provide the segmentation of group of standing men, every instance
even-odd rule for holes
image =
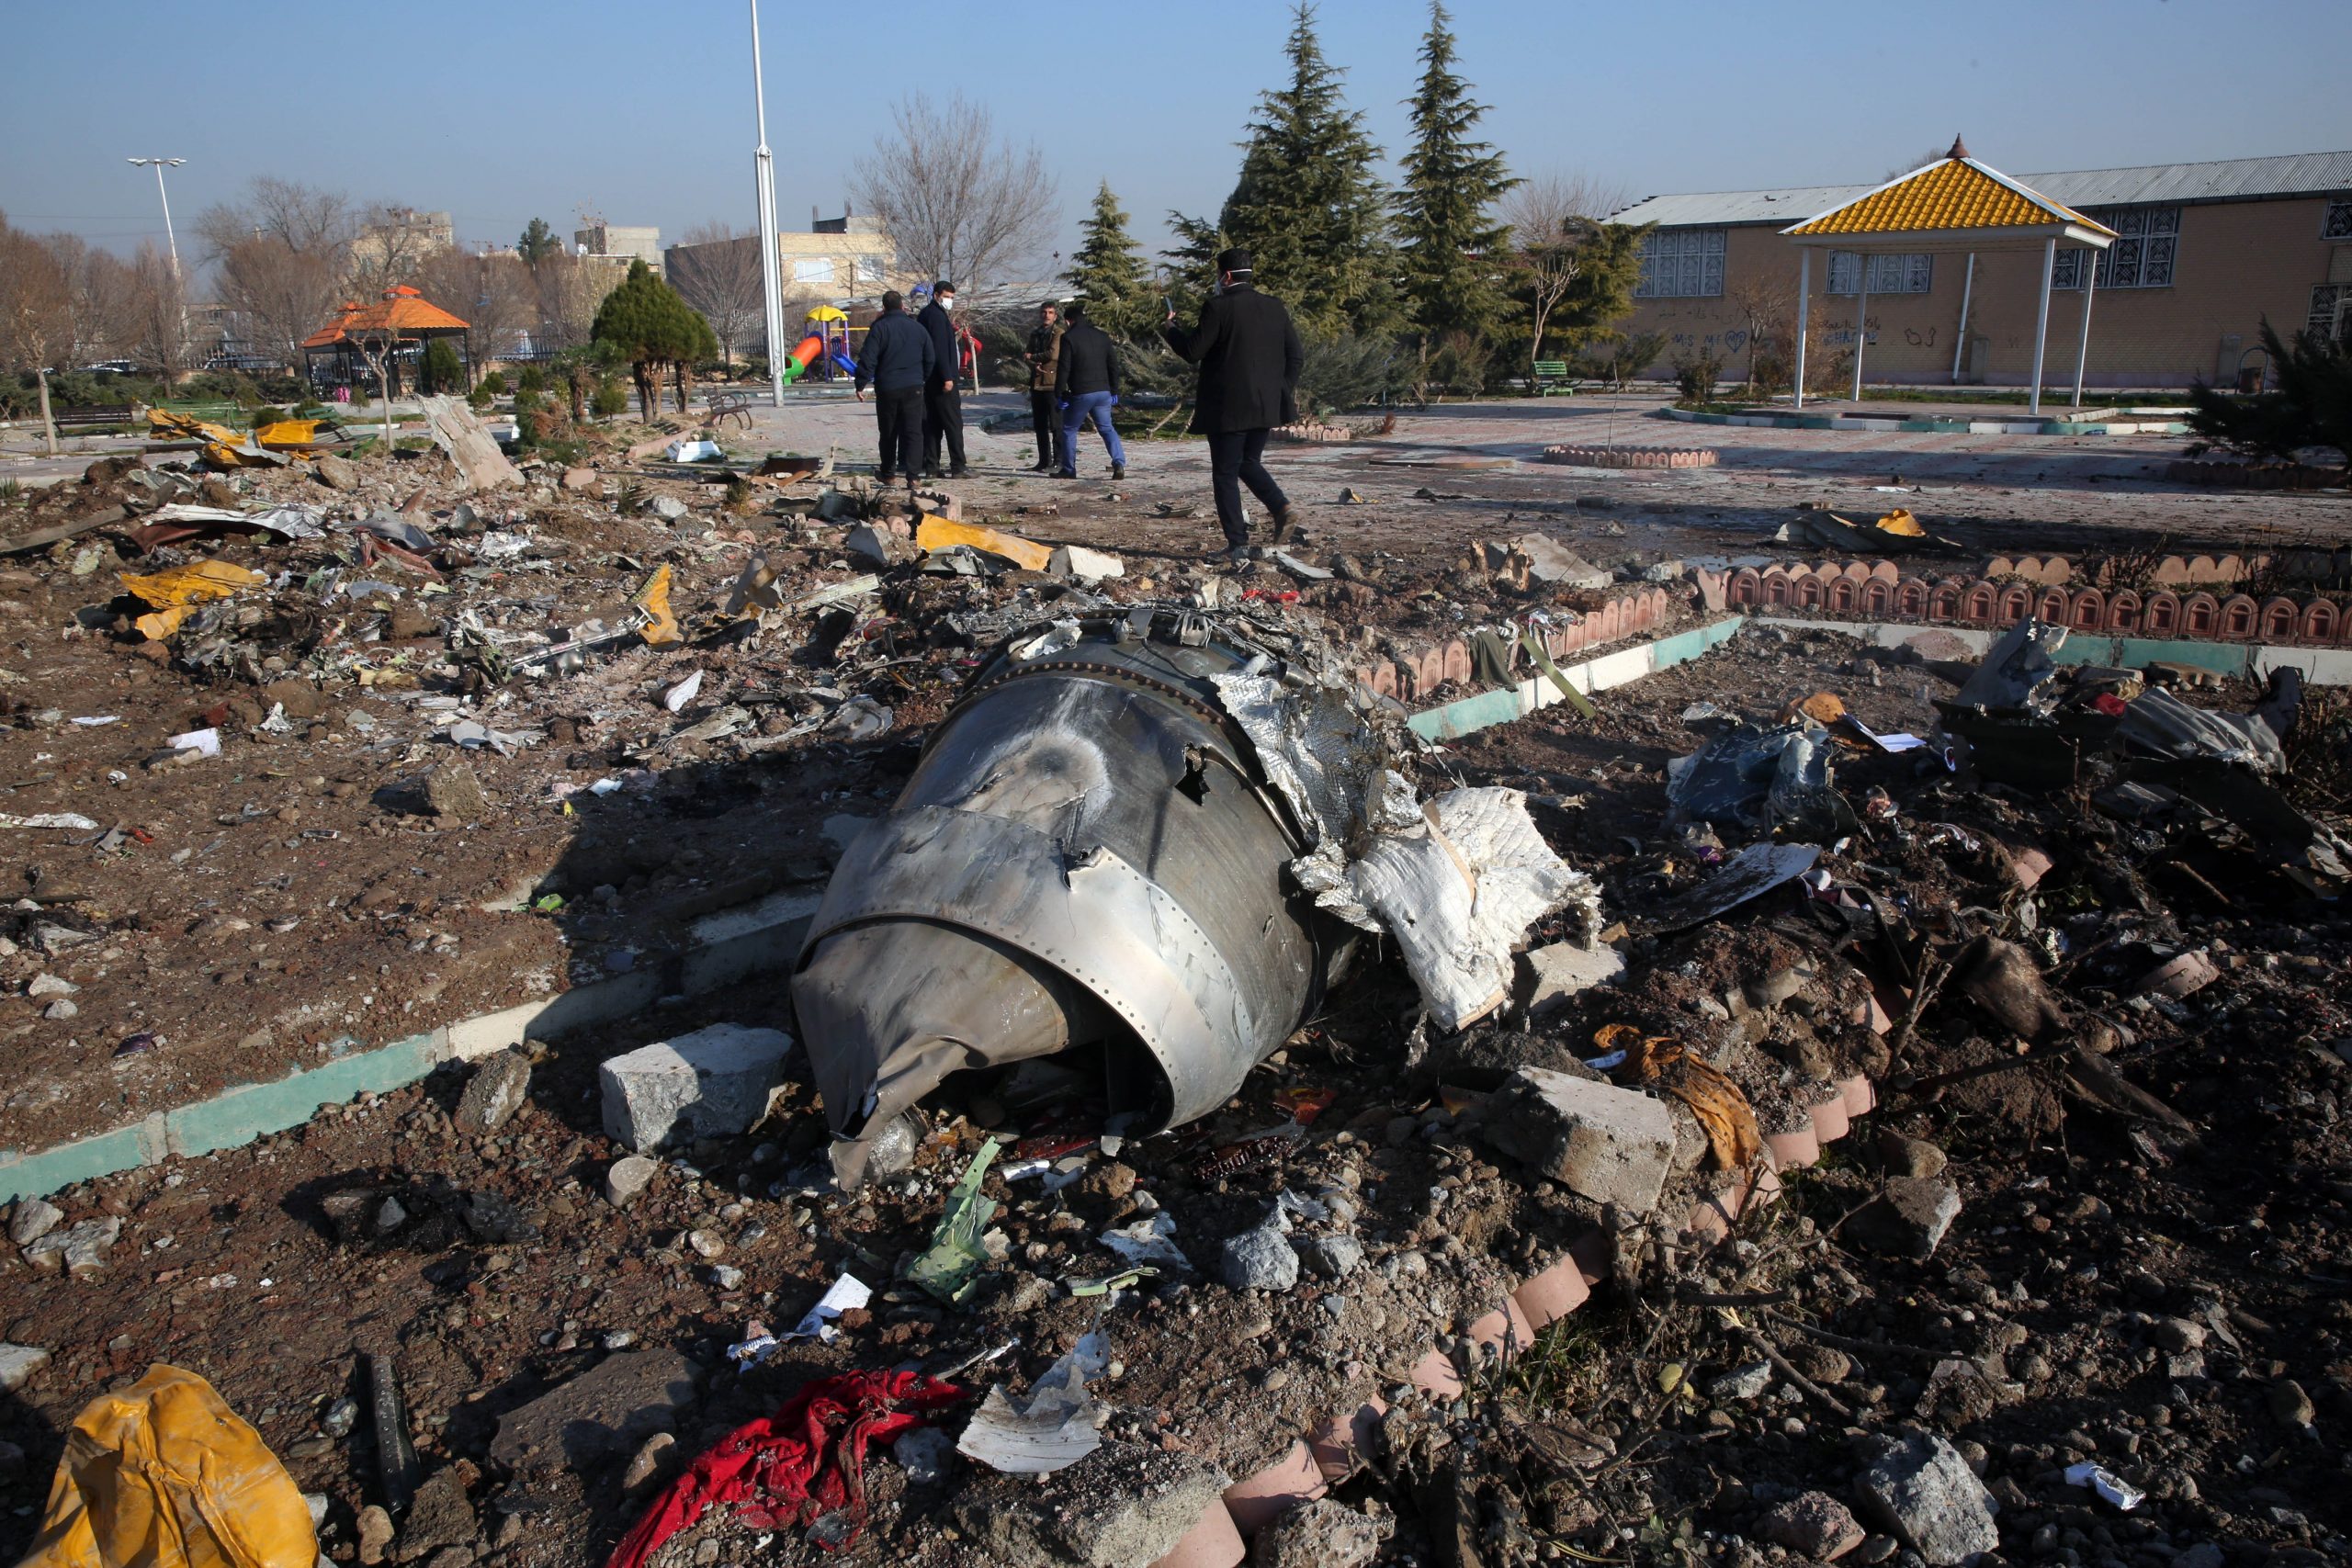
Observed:
[[[1212,486],[1229,563],[1239,565],[1250,557],[1249,523],[1240,497],[1245,486],[1268,512],[1272,543],[1281,544],[1292,528],[1292,507],[1261,460],[1272,428],[1296,420],[1295,392],[1304,361],[1303,344],[1284,306],[1255,289],[1252,258],[1247,251],[1228,248],[1217,258],[1218,288],[1190,331],[1180,326],[1170,305],[1162,332],[1171,349],[1199,369],[1190,430],[1206,437],[1211,457]],[[957,376],[960,335],[951,319],[955,287],[943,279],[921,315],[910,317],[897,290],[883,295],[883,313],[867,331],[855,372],[856,395],[864,400],[869,382],[875,387],[882,482],[919,478],[917,445],[928,444],[930,473],[934,473],[943,439],[951,460],[947,478],[965,477],[967,468]],[[1074,301],[1064,313],[1048,301],[1026,346],[1037,471],[1075,479],[1075,445],[1084,424],[1092,423],[1105,442],[1114,479],[1125,477],[1124,448],[1112,420],[1122,389],[1119,356],[1112,338],[1086,319],[1085,301]]]

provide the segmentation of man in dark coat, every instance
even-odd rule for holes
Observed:
[[[1033,472],[1052,473],[1068,465],[1067,450],[1060,445],[1061,420],[1055,387],[1060,340],[1065,328],[1059,321],[1057,305],[1051,300],[1041,303],[1039,322],[1029,337],[1025,357],[1032,371],[1030,388],[1034,432],[1037,445],[1037,458]]]
[[[1113,479],[1125,479],[1124,450],[1111,413],[1120,394],[1120,365],[1116,348],[1108,335],[1086,319],[1084,300],[1071,303],[1069,322],[1059,344],[1055,389],[1061,412],[1059,478],[1077,479],[1075,447],[1083,423],[1091,417],[1111,457]]]
[[[1249,559],[1249,525],[1239,497],[1244,484],[1269,512],[1273,543],[1282,543],[1292,524],[1289,503],[1261,462],[1271,428],[1296,420],[1295,390],[1303,365],[1303,344],[1284,306],[1252,287],[1252,256],[1245,250],[1228,249],[1218,256],[1220,291],[1204,305],[1197,326],[1189,333],[1178,326],[1171,306],[1163,334],[1176,353],[1200,367],[1191,429],[1209,440],[1215,497],[1229,562],[1238,565]]]
[[[952,314],[956,286],[944,278],[935,285],[932,299],[915,319],[929,334],[933,346],[935,364],[924,393],[924,444],[927,464],[925,477],[936,477],[943,439],[951,463],[946,477],[962,478],[967,475],[958,378],[959,348]]]
[[[882,296],[883,313],[868,328],[856,363],[854,384],[857,400],[865,400],[869,382],[875,389],[879,446],[878,479],[887,485],[902,474],[911,491],[919,467],[925,388],[934,381],[934,349],[930,334],[904,310],[901,294],[892,289]]]

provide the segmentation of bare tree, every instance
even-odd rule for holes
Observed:
[[[141,243],[130,270],[132,282],[129,324],[135,355],[143,364],[154,367],[167,384],[174,382],[189,367],[192,355],[186,293],[182,278],[170,259],[152,240]]]
[[[584,259],[560,250],[544,257],[531,272],[537,294],[538,346],[557,350],[578,346],[590,341],[594,316],[603,300],[625,277],[624,270],[606,263]]]
[[[1552,316],[1575,289],[1589,269],[1584,243],[1598,220],[1627,204],[1623,187],[1600,182],[1581,172],[1552,169],[1526,176],[1504,197],[1498,213],[1510,226],[1513,253],[1511,268],[1527,295],[1532,316],[1528,367],[1532,384]]]
[[[707,323],[719,343],[723,361],[732,366],[734,348],[764,330],[764,294],[759,238],[755,230],[737,230],[714,220],[687,230],[681,244],[666,252],[669,281]]]
[[[62,350],[70,350],[74,343],[73,299],[70,280],[53,251],[41,238],[9,227],[0,213],[0,368],[25,370],[51,368]]]
[[[337,302],[346,297],[345,274],[355,226],[351,207],[341,194],[266,175],[252,180],[241,200],[211,206],[199,214],[195,226],[208,261],[216,266],[219,299],[243,321],[255,352],[269,354],[289,368],[298,363],[300,342],[332,321]]]
[[[888,229],[903,266],[929,279],[956,280],[962,298],[975,304],[986,302],[989,290],[1010,288],[1044,257],[1058,222],[1057,186],[1035,142],[1022,148],[997,137],[989,109],[956,95],[944,106],[919,93],[893,107],[893,132],[876,139],[874,154],[857,161],[852,186],[857,201]]]
[[[137,281],[132,267],[108,251],[86,248],[69,274],[74,299],[76,359],[85,363],[94,359],[123,357],[134,350],[137,338]]]
[[[335,253],[338,258],[356,231],[355,214],[344,194],[266,175],[253,178],[241,200],[213,205],[198,215],[195,229],[211,255],[218,255],[231,245],[257,234],[277,239],[297,254]]]
[[[389,203],[372,203],[355,219],[355,231],[345,249],[347,260],[346,289],[360,299],[376,299],[397,285],[413,285],[419,269],[431,258],[453,250],[426,215],[410,208]]]
[[[514,352],[518,334],[537,325],[537,291],[528,268],[513,254],[469,255],[453,249],[427,255],[408,279],[431,301],[468,322],[468,358],[478,374]]]
[[[1776,273],[1757,273],[1742,276],[1724,291],[1727,301],[1744,317],[1747,338],[1747,381],[1752,392],[1755,387],[1759,341],[1768,335],[1777,336],[1792,317],[1796,293],[1792,281]]]

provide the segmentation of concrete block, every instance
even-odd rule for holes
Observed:
[[[1076,578],[1087,581],[1094,581],[1108,578],[1120,578],[1125,575],[1124,561],[1120,557],[1080,546],[1066,545],[1055,547],[1048,568],[1052,575]]]
[[[1609,945],[1589,950],[1565,941],[1520,954],[1518,967],[1518,994],[1529,1017],[1540,1016],[1565,1004],[1569,998],[1592,987],[1614,983],[1626,970],[1623,952]]]
[[[642,1153],[655,1149],[673,1138],[727,1135],[747,1131],[765,1115],[793,1040],[780,1031],[718,1023],[671,1041],[655,1043],[605,1061],[600,1067],[604,1127],[608,1135]]]
[[[505,1050],[485,1057],[474,1070],[461,1095],[453,1119],[458,1130],[474,1134],[494,1133],[521,1108],[526,1099],[531,1070],[528,1057],[518,1050]]]
[[[1655,1209],[1668,1171],[1677,1139],[1671,1114],[1661,1101],[1637,1091],[1540,1068],[1520,1068],[1504,1084],[1488,1107],[1486,1136],[1495,1146],[1590,1201],[1615,1204],[1630,1215],[1644,1216]]]
[[[51,1359],[51,1352],[45,1348],[0,1342],[0,1392],[15,1392]]]
[[[1956,1568],[1999,1545],[1992,1497],[1956,1449],[1939,1435],[1915,1430],[1886,1445],[1880,1457],[1856,1479],[1856,1493],[1862,1508],[1935,1568]]]

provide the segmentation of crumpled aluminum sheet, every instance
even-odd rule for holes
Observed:
[[[2055,672],[2053,656],[2068,640],[2068,629],[2030,616],[2018,623],[1992,647],[1953,700],[1960,706],[1993,712],[2019,710],[2044,715],[2054,709],[2060,693],[2049,681]]]
[[[1355,704],[1351,687],[1334,677],[1237,672],[1211,677],[1224,708],[1250,739],[1270,784],[1318,846],[1347,841],[1373,789],[1375,774],[1386,768],[1394,747],[1368,723]]]
[[[2288,762],[2277,734],[2257,716],[2195,708],[2162,687],[2150,687],[2128,704],[2119,733],[2128,744],[2155,756],[2177,759],[2210,758],[2251,769],[2259,775],[2271,776],[2285,773]]]
[[[1026,1398],[1015,1402],[1001,1384],[994,1384],[956,1444],[960,1454],[1007,1474],[1046,1474],[1064,1469],[1091,1454],[1102,1441],[1098,1425],[1107,1413],[1086,1388],[1089,1380],[1100,1377],[1110,1364],[1110,1346],[1099,1325],[1083,1335],[1073,1348],[1035,1381]]]

